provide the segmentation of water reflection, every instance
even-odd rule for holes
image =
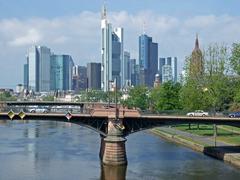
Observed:
[[[126,174],[127,166],[112,166],[102,165],[101,168],[101,175],[100,179],[103,180],[125,180],[126,178]]]

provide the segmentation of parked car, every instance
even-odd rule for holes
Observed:
[[[35,108],[30,108],[29,111],[31,113],[48,113],[49,111],[50,110],[44,107],[37,107]]]
[[[209,116],[209,113],[207,112],[202,111],[204,110],[196,110],[195,112],[191,112],[187,113],[187,116],[196,116],[200,117]]]
[[[234,112],[232,113],[231,113],[227,116],[231,117],[229,118],[240,117],[240,112]]]

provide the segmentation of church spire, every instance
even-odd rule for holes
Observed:
[[[198,34],[196,34],[195,47],[194,49],[199,49],[199,43],[198,38]]]

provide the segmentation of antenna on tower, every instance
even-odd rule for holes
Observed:
[[[102,19],[106,19],[107,14],[106,5],[106,0],[104,0],[103,3],[102,11],[101,15]]]
[[[146,34],[145,29],[146,31],[146,24],[144,20],[143,22],[143,27],[142,25],[143,30],[142,28],[143,32],[143,34]]]

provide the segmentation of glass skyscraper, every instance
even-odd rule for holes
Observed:
[[[112,25],[107,21],[106,10],[105,6],[103,6],[101,17],[101,57],[102,61],[101,74],[101,87],[103,91],[108,91],[109,87],[110,81],[117,79],[118,85],[119,88],[121,84],[121,76],[123,76],[121,72],[123,58],[123,28],[118,28],[112,29]]]
[[[101,88],[101,63],[88,63],[87,66],[87,71],[88,87],[90,89],[95,89],[100,90]]]
[[[48,92],[50,89],[50,58],[51,54],[50,49],[44,46],[33,46],[29,48],[27,56],[28,64],[28,70],[29,84],[28,82],[29,89],[38,92]]]
[[[155,78],[155,74],[157,73],[158,69],[158,44],[153,42],[152,41],[152,37],[147,36],[146,34],[141,34],[143,35],[139,36],[139,56],[140,74],[140,84],[145,85],[149,87],[153,87],[154,82]]]
[[[74,64],[71,56],[69,55],[52,55],[51,58],[51,90],[55,91],[57,90],[64,91],[71,90],[72,88],[72,72],[73,66]]]

